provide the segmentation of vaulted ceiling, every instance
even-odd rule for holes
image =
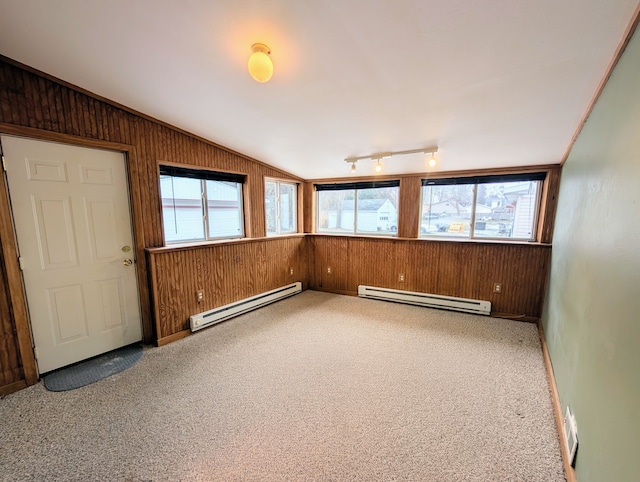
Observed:
[[[345,157],[437,146],[440,171],[559,163],[562,159],[637,8],[639,0],[315,0],[112,0],[100,2],[81,0],[0,0],[0,53],[83,88],[306,179],[351,176]],[[269,45],[275,72],[270,82],[261,85],[250,78],[246,66],[253,42]],[[427,171],[423,154],[385,159],[383,175]],[[358,175],[373,175],[373,162],[365,160],[358,163]]]

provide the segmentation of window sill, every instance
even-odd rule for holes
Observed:
[[[475,239],[447,237],[440,238],[430,237],[423,237],[411,238],[391,236],[376,235],[348,234],[326,233],[306,233],[310,236],[325,237],[339,237],[367,239],[388,240],[405,242],[410,241],[446,243],[463,243],[472,244],[511,245],[528,246],[549,247],[553,246],[549,243],[543,243],[535,241],[529,241],[515,240],[511,241],[496,239]]]
[[[288,232],[290,233],[279,233],[267,234],[266,238],[280,238],[290,236],[295,236],[302,233],[292,232]]]
[[[288,238],[301,238],[306,235],[303,233],[293,233],[293,234],[273,236],[264,237],[242,238],[227,239],[211,241],[205,241],[186,243],[175,243],[160,247],[156,247],[146,248],[145,251],[152,253],[159,253],[206,248],[214,246],[240,244],[278,240]]]

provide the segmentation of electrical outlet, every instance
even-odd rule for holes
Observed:
[[[494,283],[493,288],[493,292],[496,293],[501,293],[502,291],[502,284],[500,283]]]
[[[204,290],[198,290],[196,294],[197,298],[197,302],[200,303],[204,300]]]
[[[332,269],[329,265],[327,268],[327,274],[332,274]]]
[[[294,270],[291,266],[289,269],[289,273],[292,277],[294,273]]]
[[[404,273],[400,273],[399,276],[399,282],[405,282],[405,277]]]
[[[575,417],[567,405],[564,420],[564,430],[565,446],[569,455],[569,459],[571,466],[575,467],[575,457],[578,446],[578,436],[577,425]]]

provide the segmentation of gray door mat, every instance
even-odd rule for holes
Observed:
[[[43,378],[45,387],[51,391],[64,391],[76,389],[93,383],[129,368],[139,361],[143,355],[143,349],[141,345],[137,344],[127,346],[98,356],[93,358],[46,374]]]

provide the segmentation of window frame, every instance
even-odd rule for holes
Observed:
[[[386,180],[335,183],[322,183],[314,184],[314,188],[316,197],[316,212],[315,233],[340,236],[369,236],[398,237],[398,225],[400,209],[400,179],[388,179]],[[391,232],[375,232],[367,231],[363,232],[357,230],[358,224],[358,190],[390,188],[396,188],[398,193],[396,211],[396,230]],[[321,219],[319,196],[321,191],[354,191],[354,213],[353,230],[349,232],[342,232],[338,233],[329,231],[322,231],[319,225]]]
[[[246,223],[244,206],[245,202],[245,195],[246,175],[238,173],[182,165],[158,163],[158,184],[161,214],[163,242],[165,246],[205,243],[214,241],[242,239],[246,237]],[[183,239],[172,241],[167,240],[165,229],[165,221],[161,181],[163,176],[194,179],[200,181],[200,191],[202,215],[202,225],[204,232],[204,237],[198,238]],[[209,198],[207,194],[207,181],[234,182],[239,185],[238,196],[239,209],[238,219],[241,234],[233,236],[210,236]]]
[[[429,240],[456,241],[487,241],[508,243],[537,242],[541,230],[540,221],[544,207],[543,203],[545,187],[549,173],[545,171],[515,173],[509,174],[466,176],[443,178],[421,178],[420,203],[418,225],[418,238]],[[496,236],[475,236],[477,218],[476,214],[478,193],[478,186],[482,184],[493,184],[501,182],[526,182],[538,182],[535,203],[535,213],[532,220],[532,232],[530,238],[516,238]],[[469,232],[468,236],[461,236],[442,234],[421,234],[423,215],[425,186],[441,186],[462,185],[473,185],[473,196],[471,206]]]
[[[292,235],[299,233],[298,218],[298,207],[299,183],[294,181],[274,178],[265,176],[264,181],[265,195],[264,193],[265,209],[265,233],[267,237],[282,236]],[[281,192],[280,188],[281,184],[289,185],[294,187],[295,197],[293,204],[292,202],[293,210],[294,230],[282,232],[280,223],[281,215],[280,196]],[[276,232],[269,232],[268,227],[266,203],[266,189],[268,181],[276,184]]]

